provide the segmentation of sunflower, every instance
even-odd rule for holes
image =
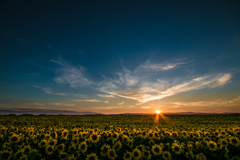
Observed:
[[[206,143],[207,143],[212,140],[208,137],[204,137],[203,141]]]
[[[206,156],[202,153],[201,153],[197,155],[196,154],[196,159],[199,160],[206,160]]]
[[[71,155],[70,155],[68,159],[69,160],[76,160],[75,156],[73,155],[75,154]]]
[[[152,140],[150,140],[149,143],[149,145],[154,146],[155,144],[156,143]]]
[[[222,147],[223,147],[221,143],[217,143],[217,147],[218,149],[222,149]]]
[[[235,137],[231,137],[230,140],[230,144],[235,145],[233,146],[238,147],[240,144],[239,138]]]
[[[101,153],[100,154],[104,157],[106,157],[107,153],[110,148],[110,146],[105,143],[101,148]]]
[[[59,152],[63,152],[65,148],[65,144],[60,144],[54,148],[56,149],[54,150],[57,150]]]
[[[184,136],[186,138],[188,135],[187,131],[182,131],[183,138]]]
[[[48,145],[53,146],[55,146],[57,144],[57,140],[56,139],[50,138],[48,141]]]
[[[122,143],[119,141],[112,147],[117,151],[119,151],[122,147]]]
[[[78,148],[82,153],[86,152],[87,150],[87,146],[86,142],[81,142]]]
[[[28,156],[27,155],[23,155],[22,158],[21,156],[19,160],[28,160]]]
[[[125,143],[129,142],[130,139],[129,138],[127,135],[125,135],[122,137],[122,141]]]
[[[107,155],[109,159],[114,160],[116,160],[114,159],[118,156],[117,155],[115,151],[115,149],[108,149]]]
[[[240,157],[239,156],[235,156],[230,159],[232,160],[240,160]]]
[[[198,141],[197,142],[196,140],[195,145],[197,149],[202,148],[202,144]]]
[[[154,138],[158,140],[160,140],[160,137],[158,133],[156,132],[154,132]]]
[[[221,139],[220,143],[224,146],[224,147],[228,145],[228,141],[225,139]]]
[[[139,160],[141,157],[141,151],[139,149],[135,148],[132,153],[132,155],[134,160]]]
[[[94,133],[93,132],[90,136],[90,139],[92,143],[97,143],[99,140],[99,135],[98,135]]]
[[[72,145],[71,144],[68,148],[68,151],[72,153],[76,150],[76,146]]]
[[[207,145],[209,149],[209,150],[214,151],[218,150],[217,149],[217,144],[214,142],[213,141],[209,141],[207,144]]]
[[[175,152],[177,154],[181,154],[182,148],[181,150],[181,146],[176,144],[177,145],[172,145],[172,149],[174,153]]]
[[[168,160],[171,159],[171,153],[168,151],[164,151],[162,155],[162,156],[164,160]]]
[[[151,155],[150,151],[144,150],[142,153],[142,157],[148,160],[150,160],[152,155]]]
[[[71,144],[76,146],[79,142],[79,139],[77,138],[75,138],[73,139]]]
[[[74,129],[72,133],[75,137],[76,136],[78,135],[78,130],[76,129]]]
[[[120,135],[116,132],[114,132],[111,136],[113,140],[117,140],[119,136]]]
[[[24,155],[22,150],[20,150],[16,152],[14,156],[15,159],[19,159]]]
[[[160,145],[154,144],[156,145],[152,146],[152,151],[154,155],[160,155],[162,153],[162,149]]]
[[[5,160],[10,160],[11,158],[12,153],[6,150],[7,151],[1,151],[0,154],[0,159]]]
[[[62,151],[59,155],[59,158],[62,160],[66,160],[68,156],[67,153],[63,152]]]
[[[149,133],[148,134],[148,138],[150,139],[154,138],[154,134],[151,132]]]
[[[221,131],[221,136],[223,136],[223,137],[227,136],[227,132],[223,131]]]
[[[30,153],[31,149],[30,145],[26,145],[28,146],[24,146],[23,150],[24,154],[28,155]]]
[[[194,155],[192,151],[188,151],[190,152],[186,152],[185,156],[187,157],[185,158],[192,159],[194,158]]]
[[[90,153],[92,154],[88,154],[86,158],[86,160],[98,160],[98,158],[96,154],[94,153]]]
[[[50,145],[46,147],[45,150],[48,155],[49,155],[53,154],[54,150],[52,145],[51,147]]]
[[[145,146],[143,145],[139,145],[135,147],[140,150],[142,152],[145,148]]]
[[[79,157],[81,153],[79,152],[81,151],[77,151],[73,154],[75,158],[76,157]]]
[[[240,131],[236,131],[235,134],[238,136],[240,136]]]
[[[143,138],[147,138],[148,135],[146,131],[144,131],[141,133]]]
[[[126,160],[131,160],[132,159],[132,155],[131,152],[127,151],[128,152],[124,153],[123,159]]]
[[[10,142],[13,143],[18,143],[20,141],[20,137],[18,135],[14,134],[10,137]]]
[[[40,148],[44,148],[47,144],[47,141],[43,139],[44,140],[41,140],[39,144],[38,144]]]

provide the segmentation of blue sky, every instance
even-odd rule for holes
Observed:
[[[3,112],[24,110],[43,110],[88,112],[109,113],[153,113],[157,108],[165,112],[240,112],[240,71],[240,23],[239,18],[240,14],[238,1],[213,1],[209,2],[197,1],[105,1],[80,1],[76,2],[60,1],[57,4],[53,2],[6,2],[1,5],[0,18],[1,22],[0,55],[1,74],[0,85],[0,108]]]

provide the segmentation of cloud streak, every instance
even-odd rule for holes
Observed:
[[[204,101],[188,102],[174,102],[169,105],[171,105],[175,108],[180,107],[204,107],[223,106],[230,107],[235,106],[239,106],[240,102],[240,96],[237,97],[237,98],[230,100],[222,100],[208,101]]]
[[[166,97],[175,95],[179,93],[206,88],[214,88],[222,86],[230,82],[231,76],[230,72],[225,74],[213,75],[198,77],[194,79],[176,84],[171,84],[166,81],[163,81],[159,80],[156,82],[144,82],[144,81],[139,84],[132,87],[132,88],[128,87],[124,87],[120,84],[118,80],[113,80],[109,79],[107,82],[106,80],[100,84],[100,91],[113,95],[121,97],[135,100],[141,103],[145,103],[150,101],[155,100],[161,99]]]
[[[69,84],[71,88],[81,87],[85,86],[94,85],[95,83],[88,79],[85,75],[85,68],[81,66],[77,66],[77,67],[70,64],[66,62],[59,58],[58,60],[51,60],[51,62],[53,62],[61,66],[61,67],[58,71],[57,69],[57,74],[58,76],[54,79],[55,81],[56,82],[60,84]]]
[[[47,88],[41,87],[35,85],[34,87],[37,88],[41,89],[41,90],[47,94],[54,95],[58,95],[65,96],[68,94],[64,93],[60,93],[62,92],[57,93],[53,93],[52,89],[51,88]]]
[[[99,97],[108,98],[117,98],[115,96],[111,95],[109,95],[97,94]]]
[[[149,72],[160,72],[174,69],[181,66],[182,65],[187,63],[188,62],[184,62],[179,60],[175,60],[171,62],[159,63],[153,63],[149,60],[145,62],[140,65],[135,69],[134,73]]]
[[[73,100],[71,101],[80,102],[97,102],[110,103],[108,101],[104,101],[95,99],[88,99],[82,100],[76,99],[78,100]]]

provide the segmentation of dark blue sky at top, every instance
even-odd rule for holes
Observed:
[[[105,76],[112,79],[117,77],[116,72],[120,72],[125,68],[132,72],[140,65],[149,60],[153,63],[167,63],[177,59],[187,61],[186,67],[179,70],[173,70],[167,73],[161,73],[160,78],[174,81],[174,77],[182,77],[190,75],[194,78],[208,74],[231,73],[231,84],[224,90],[238,95],[240,86],[236,83],[239,79],[240,57],[240,4],[236,1],[124,1],[93,1],[62,1],[54,2],[32,1],[2,1],[0,9],[0,61],[1,71],[0,88],[1,102],[8,103],[13,101],[20,102],[37,102],[60,101],[59,97],[46,95],[35,86],[49,88],[58,92],[64,92],[85,95],[90,99],[97,99],[95,95],[101,92],[95,89]],[[73,66],[80,66],[84,68],[84,76],[96,84],[82,87],[69,87],[69,85],[56,83],[55,78],[59,76],[61,66],[53,62],[61,60]],[[155,80],[153,75],[144,80],[151,82]],[[67,101],[68,97],[62,97]]]

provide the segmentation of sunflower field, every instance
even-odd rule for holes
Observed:
[[[179,160],[184,159],[203,160],[207,159],[212,160],[223,160],[227,159],[234,160],[240,160],[240,114],[233,114],[231,115],[177,115],[159,116],[156,122],[156,115],[97,115],[75,116],[0,116],[0,159],[3,160],[83,160],[161,160]]]

